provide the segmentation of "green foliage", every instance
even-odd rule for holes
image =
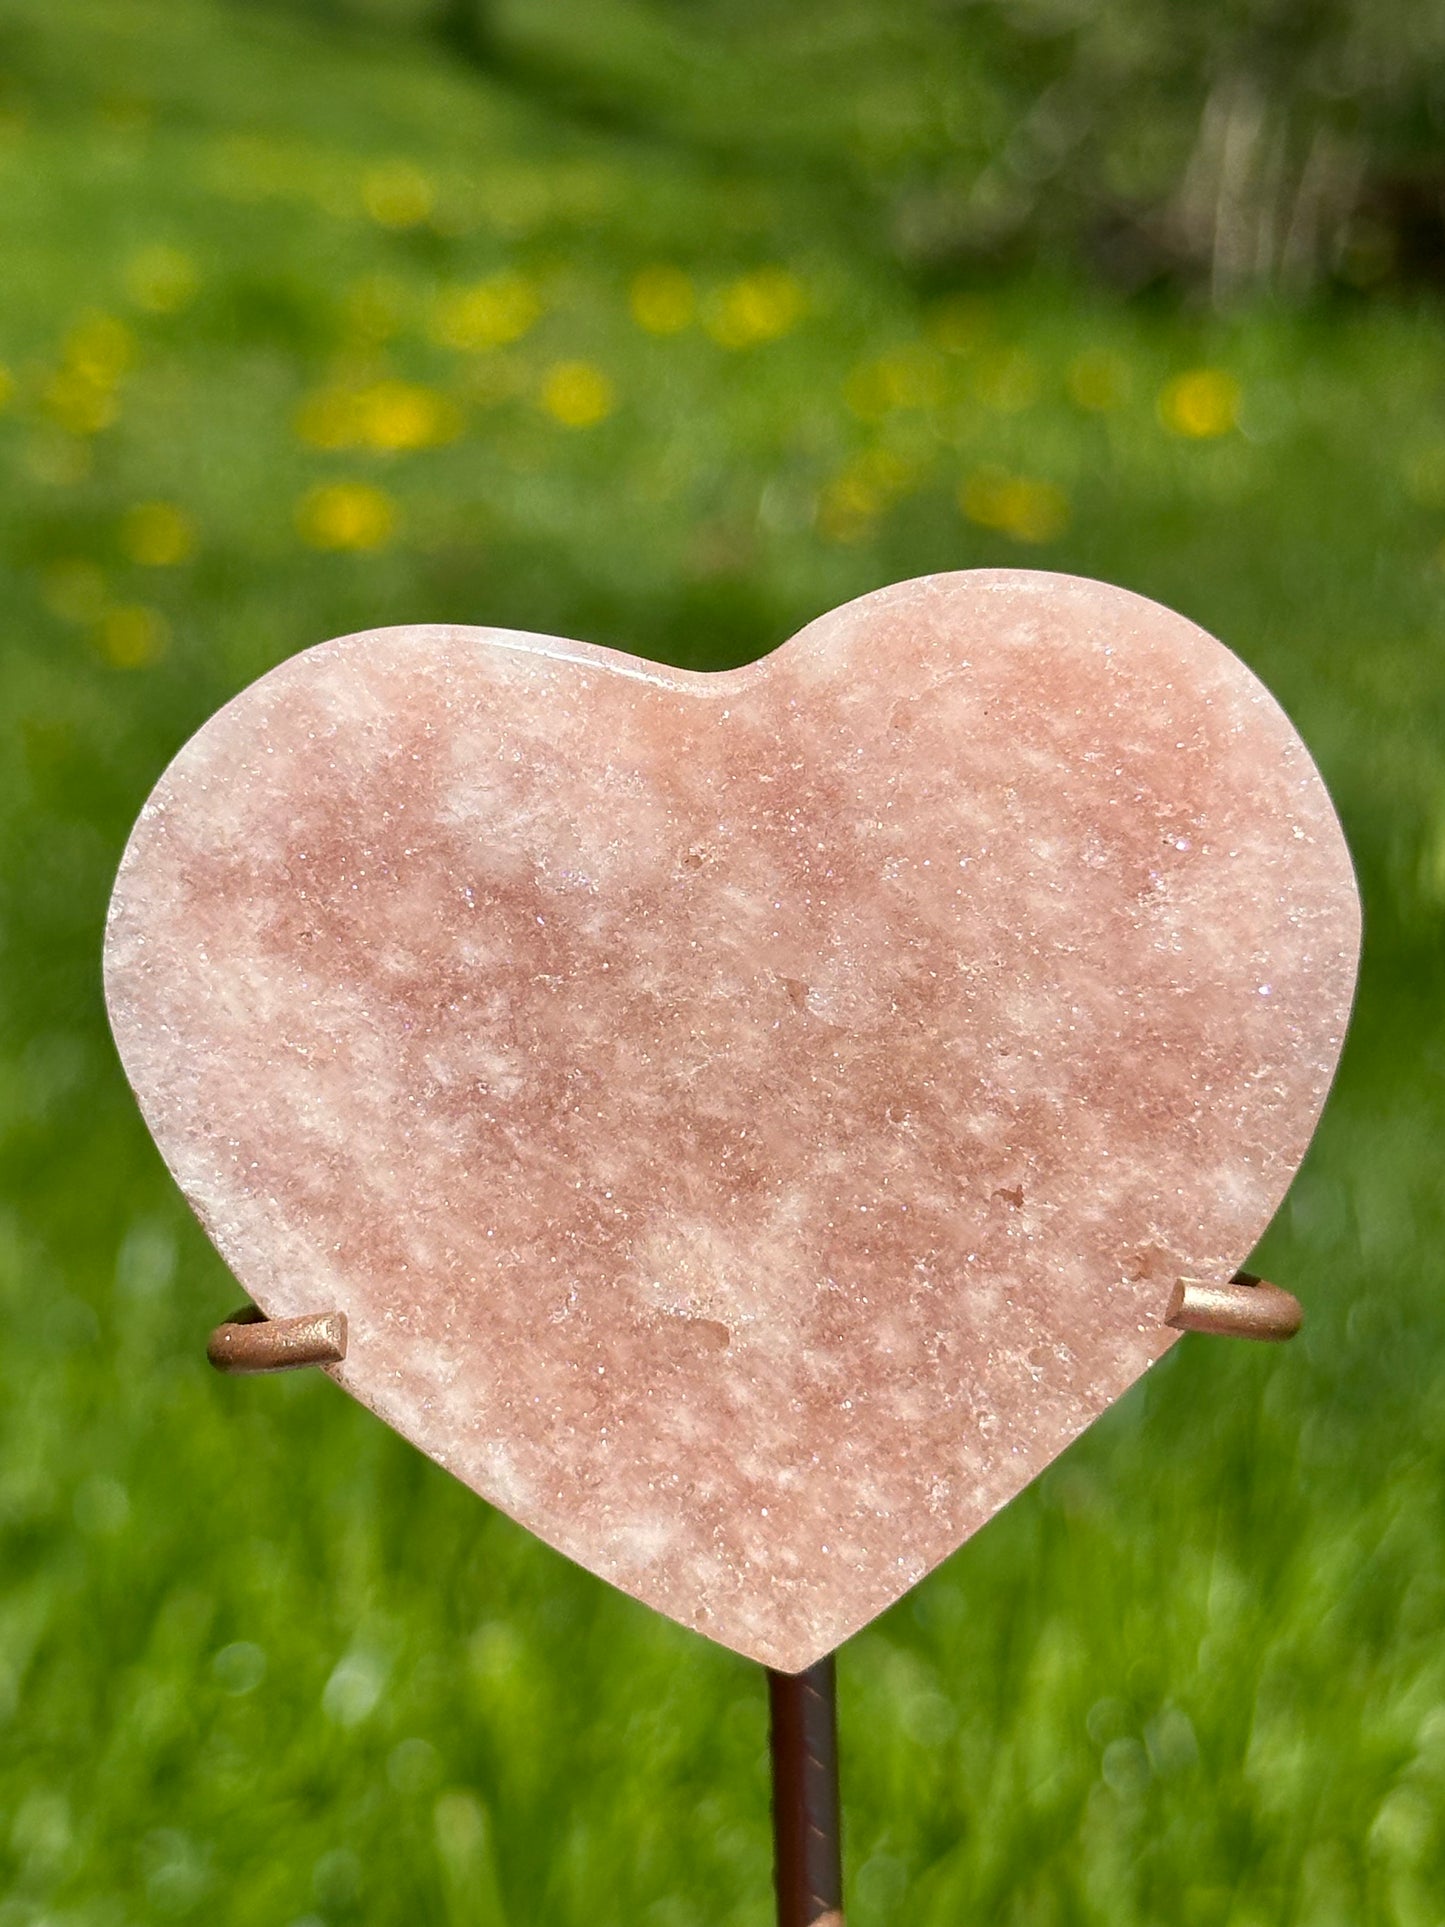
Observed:
[[[1445,12],[1424,0],[1243,0],[1201,7],[1192,0],[805,0],[377,0],[328,0],[330,22],[433,37],[559,109],[697,157],[811,173],[877,248],[922,279],[950,274],[964,261],[1094,265],[1128,287],[1163,278],[1206,289],[1217,303],[1262,286],[1297,296],[1326,279],[1361,286],[1440,275],[1445,246],[1440,154],[1445,128]]]
[[[1256,666],[1300,724],[1340,802],[1367,896],[1368,948],[1358,1025],[1323,1133],[1259,1260],[1307,1299],[1306,1335],[1283,1353],[1190,1339],[1037,1485],[841,1658],[851,1921],[1119,1927],[1436,1927],[1445,1861],[1443,1213],[1437,1179],[1445,1042],[1437,985],[1445,903],[1445,395],[1434,307],[1174,314],[1037,274],[918,290],[889,275],[830,174],[849,124],[799,88],[760,9],[754,58],[760,103],[794,89],[818,165],[739,140],[694,149],[541,107],[532,83],[380,29],[191,0],[16,0],[1,25],[0,224],[8,277],[0,334],[0,813],[0,1927],[149,1927],[153,1922],[762,1927],[769,1914],[763,1695],[755,1670],[633,1607],[488,1511],[323,1381],[217,1381],[200,1348],[237,1293],[171,1189],[126,1092],[103,1025],[97,966],[107,890],[130,822],[168,757],[222,700],[270,665],[321,637],[391,621],[461,620],[571,633],[703,667],[747,659],[849,594],[925,570],[1020,562],[1118,579],[1201,620]],[[665,95],[638,51],[636,99]]]

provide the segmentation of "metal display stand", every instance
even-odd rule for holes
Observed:
[[[835,1655],[830,1655],[801,1674],[768,1673],[777,1927],[844,1927]],[[216,1370],[233,1375],[275,1372],[340,1362],[346,1356],[348,1339],[346,1315],[335,1311],[273,1321],[249,1305],[214,1330],[206,1354]],[[1163,1319],[1171,1328],[1276,1341],[1293,1338],[1304,1319],[1298,1300],[1289,1292],[1244,1272],[1225,1285],[1180,1278]]]
[[[838,1763],[835,1655],[830,1655],[799,1675],[768,1670],[776,1890],[779,1927],[843,1927],[841,1824]]]

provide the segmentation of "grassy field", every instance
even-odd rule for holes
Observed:
[[[1439,309],[1372,305],[1214,317],[1034,280],[919,293],[892,281],[814,188],[558,118],[436,54],[199,0],[14,0],[0,20],[0,582],[0,1171],[0,1927],[449,1923],[454,1927],[764,1927],[770,1911],[764,1697],[756,1670],[634,1607],[489,1512],[321,1379],[221,1382],[203,1364],[204,1334],[237,1296],[150,1148],[109,1045],[97,981],[103,908],[128,825],[168,757],[226,696],[299,647],[365,625],[446,618],[574,634],[699,667],[747,660],[848,595],[927,569],[1022,563],[1108,577],[1170,603],[1221,636],[1270,682],[1314,749],[1345,819],[1368,904],[1364,986],[1345,1070],[1313,1153],[1259,1260],[1307,1301],[1306,1335],[1283,1352],[1190,1338],[1034,1488],[841,1656],[850,1924],[928,1927],[1438,1927],[1445,1918],[1445,1230],[1439,1179],[1445,1060],[1445,362]]]

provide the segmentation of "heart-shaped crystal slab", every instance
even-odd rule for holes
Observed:
[[[144,808],[121,865],[106,942],[107,997],[122,1059],[164,1157],[231,1269],[267,1315],[344,1310],[351,1346],[334,1379],[434,1459],[567,1556],[689,1627],[785,1671],[804,1668],[898,1598],[1025,1485],[1174,1342],[1161,1320],[1178,1277],[1224,1280],[1248,1257],[1300,1163],[1335,1068],[1353,990],[1359,915],[1350,861],[1326,791],[1291,723],[1249,670],[1195,625],[1131,593],[1066,576],[989,570],[903,582],[833,611],[755,664],[707,676],[552,637],[446,626],[395,628],[329,642],[282,664],[228,704],[182,749]]]

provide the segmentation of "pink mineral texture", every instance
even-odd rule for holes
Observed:
[[[1236,657],[1189,622],[1129,592],[1055,574],[992,570],[899,583],[830,613],[760,662],[705,676],[542,635],[428,625],[355,635],[301,653],[240,694],[181,751],[143,810],[120,868],[106,943],[107,996],[122,1059],[162,1153],[229,1266],[267,1315],[344,1310],[351,1348],[333,1378],[457,1477],[575,1561],[689,1627],[782,1670],[803,1669],[899,1597],[1029,1482],[1175,1341],[1161,1321],[1177,1279],[1224,1280],[1248,1257],[1299,1165],[1333,1074],[1352,997],[1359,922],[1350,858],[1320,776],[1280,707]]]

